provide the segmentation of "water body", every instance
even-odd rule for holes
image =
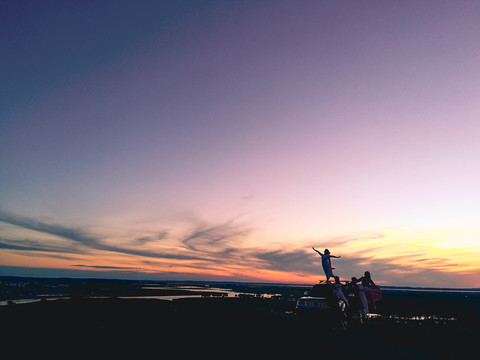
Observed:
[[[61,299],[70,299],[70,297],[43,297],[41,298],[18,299],[8,300],[1,300],[0,302],[0,306],[6,306],[12,304],[24,304],[37,302],[42,301],[49,301]]]
[[[141,288],[147,290],[187,290],[192,292],[192,295],[182,295],[178,298],[200,297],[204,295],[195,295],[194,292],[199,291],[203,293],[212,293],[212,297],[221,292],[221,296],[228,297],[251,296],[256,296],[266,298],[270,298],[278,296],[281,296],[281,294],[273,294],[265,293],[261,294],[248,292],[238,292],[231,289],[225,288],[208,287],[183,285],[174,287],[168,286],[152,286],[148,285]],[[150,298],[163,298],[163,296],[159,297],[147,297]],[[146,298],[141,296],[139,298]],[[170,297],[169,295],[164,297]]]
[[[437,293],[480,293],[480,289],[447,289],[449,288],[442,289],[430,288],[432,289],[426,288],[414,288],[404,287],[406,288],[398,287],[381,287],[380,285],[381,290],[384,291],[391,291],[412,292],[416,292]]]
[[[187,298],[200,298],[208,296],[203,293],[210,293],[214,296],[231,297],[238,297],[245,296],[256,297],[271,298],[277,296],[281,296],[281,294],[267,294],[267,293],[258,295],[257,293],[239,292],[224,288],[207,287],[197,286],[158,286],[148,285],[143,287],[140,289],[151,290],[186,290],[191,292],[191,294],[179,295],[156,295],[134,296],[117,296],[121,299],[154,299],[171,301],[173,300]],[[47,297],[28,299],[20,299],[4,300],[0,301],[0,306],[5,306],[11,304],[23,304],[36,302],[44,300],[49,300],[68,299],[71,297]],[[87,296],[84,298],[108,298],[108,296]],[[203,295],[197,293],[201,291]]]
[[[149,299],[166,300],[170,301],[178,299],[189,298],[202,298],[202,295],[165,295],[161,296],[121,296],[117,298],[124,299]]]

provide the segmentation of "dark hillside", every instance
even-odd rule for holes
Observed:
[[[405,325],[372,320],[362,327],[347,332],[311,325],[306,327],[299,323],[293,313],[295,302],[277,299],[253,298],[220,298],[182,299],[171,301],[109,298],[101,299],[76,298],[68,300],[44,301],[35,303],[0,307],[0,317],[2,321],[2,342],[26,355],[37,355],[44,354],[54,357],[76,355],[112,358],[118,356],[149,356],[164,353],[188,356],[205,356],[217,358],[234,355],[241,356],[314,356],[319,353],[340,358],[370,359],[375,358],[402,359],[415,359],[458,358],[462,355],[469,356],[480,333],[477,323],[458,326]],[[402,304],[406,304],[404,311],[413,311],[415,307],[411,301],[421,307],[427,305],[427,300],[416,294],[408,301],[409,293],[386,296],[384,308],[396,308],[400,313]],[[438,302],[449,308],[453,300],[448,296]],[[427,296],[430,301],[436,300]]]

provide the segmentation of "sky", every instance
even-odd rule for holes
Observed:
[[[0,275],[96,277],[135,279],[315,283],[324,278],[320,257],[311,248],[328,249],[341,259],[333,259],[334,273],[345,280],[369,270],[379,285],[457,287],[480,287],[480,4],[475,1],[218,1],[125,1],[47,1],[3,0],[0,9]]]

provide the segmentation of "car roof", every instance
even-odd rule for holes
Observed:
[[[325,284],[317,284],[313,286],[309,293],[309,296],[318,297],[328,297],[332,295],[333,293],[331,284],[327,283],[323,283]]]

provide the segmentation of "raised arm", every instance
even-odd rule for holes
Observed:
[[[322,253],[313,247],[311,248],[320,255],[324,255]]]

